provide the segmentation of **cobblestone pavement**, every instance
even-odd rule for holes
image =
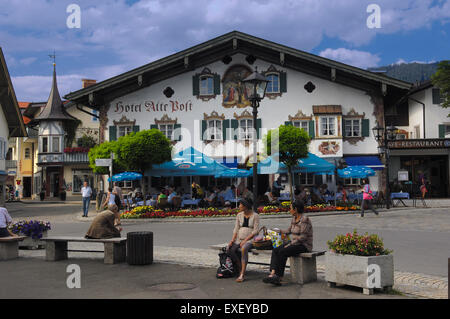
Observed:
[[[448,278],[442,277],[396,271],[394,274],[394,289],[408,295],[421,298],[442,299],[448,299]],[[154,246],[154,260],[158,262],[213,268],[218,267],[218,251],[210,249],[201,249],[177,247]],[[104,245],[93,243],[88,245],[81,243],[69,243],[69,249],[77,249],[82,250],[86,249],[97,250],[102,250]],[[45,250],[19,250],[19,257],[40,257],[45,258]],[[267,255],[254,255],[250,254],[249,258],[251,262],[268,263],[271,257]],[[98,253],[69,253],[69,257],[73,256],[87,258],[102,259]],[[269,270],[268,266],[262,265],[249,264],[247,268],[255,271],[268,272]],[[318,262],[317,264],[318,278],[325,281],[325,264]],[[285,271],[289,275],[289,268]]]

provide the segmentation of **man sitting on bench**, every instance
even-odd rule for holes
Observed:
[[[0,207],[0,237],[8,237],[12,236],[13,237],[18,237],[17,235],[13,233],[8,229],[8,225],[12,223],[12,219],[7,210],[5,207]]]
[[[85,236],[85,238],[92,239],[105,239],[110,238],[121,237],[120,233],[122,230],[122,228],[117,226],[115,223],[119,216],[119,211],[117,205],[113,204],[108,206],[108,210],[102,212],[97,215],[94,219],[90,227]]]

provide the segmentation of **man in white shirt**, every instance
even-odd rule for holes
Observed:
[[[82,194],[83,206],[83,213],[82,217],[88,217],[89,206],[90,204],[90,199],[92,194],[92,190],[90,186],[89,187],[88,182],[85,181],[81,190]]]
[[[7,228],[9,224],[13,223],[12,222],[12,219],[8,212],[6,208],[2,207],[0,207],[0,237],[7,237],[12,236],[16,237],[17,235],[13,233]]]

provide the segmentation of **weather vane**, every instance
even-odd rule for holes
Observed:
[[[56,65],[56,54],[54,49],[53,55],[51,54],[48,56],[53,59],[53,64]]]

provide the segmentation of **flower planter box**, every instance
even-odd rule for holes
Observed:
[[[40,239],[34,239],[30,236],[26,236],[23,241],[20,241],[19,244],[19,248],[21,247],[29,249],[41,249],[45,248],[45,241],[43,241]],[[44,231],[42,238],[47,237],[47,231]],[[23,234],[19,234],[22,236],[23,236]]]
[[[344,255],[327,252],[326,257],[325,277],[329,287],[334,287],[338,284],[343,284],[362,288],[364,294],[372,295],[375,289],[383,289],[386,291],[392,288],[394,281],[394,270],[393,255],[367,256]],[[369,265],[379,265],[379,285],[372,286],[378,283],[374,278],[377,274]]]

